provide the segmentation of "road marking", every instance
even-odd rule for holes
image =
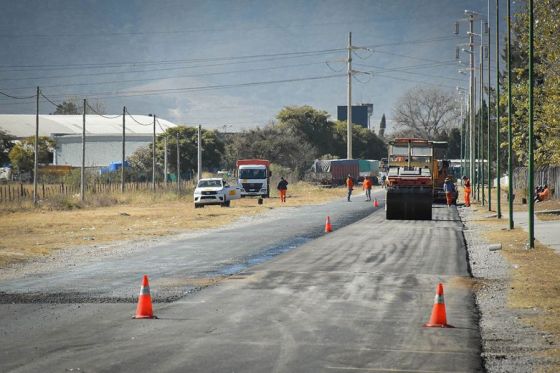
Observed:
[[[441,372],[450,373],[468,373],[468,371],[460,371],[438,370],[425,370],[405,369],[383,368],[370,368],[348,367],[341,367],[327,366],[324,368],[329,369],[343,370],[362,371],[385,372],[397,372],[420,373],[443,373]]]

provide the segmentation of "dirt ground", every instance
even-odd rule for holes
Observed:
[[[114,199],[117,203],[107,207],[92,207],[62,211],[40,208],[8,209],[3,211],[3,222],[0,226],[0,268],[5,267],[11,263],[23,261],[46,255],[57,249],[127,240],[136,240],[148,237],[160,236],[225,225],[241,217],[262,213],[270,209],[309,204],[321,203],[344,196],[346,191],[344,188],[326,189],[304,183],[290,184],[287,197],[287,203],[282,204],[275,193],[260,206],[255,198],[245,198],[231,202],[233,207],[207,206],[202,209],[194,209],[190,193],[179,199],[172,194],[154,196],[149,193],[139,193],[124,197],[120,195],[106,196],[110,199]]]
[[[474,223],[494,227],[483,235],[486,240],[492,243],[502,243],[502,255],[510,264],[514,268],[508,294],[508,306],[514,309],[534,311],[523,314],[521,321],[553,337],[556,345],[560,344],[560,256],[550,248],[536,241],[534,250],[526,250],[527,233],[519,228],[509,230],[507,215],[508,211],[507,204],[501,206],[504,218],[499,220],[484,207],[475,202],[472,206],[476,210]],[[547,201],[536,205],[543,210],[560,208],[559,201]],[[551,348],[545,354],[560,362],[560,349]],[[551,372],[560,372],[560,364],[552,367],[543,368],[542,371]],[[543,353],[536,350],[536,354]]]

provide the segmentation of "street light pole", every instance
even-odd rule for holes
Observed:
[[[534,21],[533,8],[533,0],[529,0],[529,79],[529,86],[528,90],[529,100],[529,109],[528,107],[529,115],[529,126],[528,130],[529,144],[528,154],[529,158],[528,171],[528,189],[529,225],[528,223],[529,237],[528,244],[529,248],[534,249],[534,201],[533,197],[534,185],[534,145],[533,122],[533,54],[534,45],[533,34]]]
[[[501,189],[500,180],[501,176],[500,165],[500,118],[500,85],[499,77],[500,72],[499,65],[500,54],[499,47],[499,0],[496,0],[496,49],[495,53],[496,59],[496,159],[497,199],[496,203],[497,205],[496,210],[497,214],[497,218],[502,219],[501,208]]]
[[[507,30],[508,34],[507,41],[507,55],[508,77],[508,205],[509,211],[508,215],[509,219],[509,230],[514,229],[513,210],[513,165],[512,142],[513,138],[512,133],[512,104],[511,73],[511,4],[510,6],[511,0],[507,0]]]
[[[348,46],[347,69],[348,80],[347,85],[347,159],[352,159],[352,34],[353,33],[349,32],[348,37]]]
[[[469,177],[474,187],[475,177],[475,114],[476,116],[475,107],[475,102],[474,63],[474,13],[469,13],[469,65],[470,69],[469,90],[470,93],[469,98],[469,109],[470,113],[469,120]]]

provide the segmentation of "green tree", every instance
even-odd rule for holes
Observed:
[[[332,137],[334,130],[334,124],[328,120],[329,114],[324,111],[320,111],[315,109],[310,106],[291,106],[283,108],[277,115],[278,122],[277,126],[292,136],[300,137],[313,146],[318,152],[318,154],[325,154],[331,152],[332,145]]]
[[[14,137],[10,135],[6,132],[2,130],[0,130],[0,166],[1,166],[6,163],[9,162],[9,157],[8,155],[11,149],[13,148],[14,144],[15,137]]]
[[[163,133],[158,135],[156,143],[156,155],[158,164],[162,165],[164,161],[164,137],[167,137],[168,149],[168,164],[169,172],[176,173],[177,155],[177,134],[179,137],[179,148],[181,175],[197,169],[197,145],[198,131],[196,127],[178,126],[169,128]],[[224,144],[215,130],[208,130],[202,129],[201,145],[202,147],[202,163],[203,169],[211,169],[220,167],[224,151]],[[148,148],[151,170],[151,144]]]
[[[552,165],[560,165],[560,98],[560,41],[557,34],[560,29],[558,17],[560,13],[560,3],[556,0],[543,0],[534,3],[535,28],[534,33],[534,117],[535,161],[537,166]],[[524,165],[527,161],[528,137],[527,129],[528,117],[528,12],[527,4],[522,4],[515,15],[512,24],[512,123],[513,137],[512,146],[518,162]],[[503,112],[507,114],[507,94],[502,94],[500,102]],[[501,118],[501,127],[504,135],[507,131],[507,116]],[[507,146],[507,136],[504,137],[503,147]],[[507,92],[507,81],[504,81],[504,92]]]
[[[29,137],[15,144],[9,152],[9,158],[16,171],[20,172],[20,173],[32,171],[34,166],[34,153],[35,137]],[[39,137],[38,150],[38,160],[39,164],[49,164],[55,146],[55,142],[51,138],[44,136]]]
[[[55,112],[52,114],[59,115],[75,115],[83,113],[79,111],[79,107],[73,102],[63,101],[63,103],[58,105],[56,108]]]

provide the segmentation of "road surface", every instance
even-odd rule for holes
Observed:
[[[332,214],[341,217],[364,209],[364,218],[343,228],[335,226],[334,233],[324,234],[272,259],[250,267],[210,287],[191,293],[172,302],[153,304],[159,320],[131,320],[135,306],[129,303],[1,304],[2,348],[0,354],[0,371],[28,372],[45,371],[91,371],[234,372],[468,372],[482,371],[478,317],[471,288],[461,223],[454,207],[434,206],[434,221],[386,221],[382,209],[375,210],[356,198],[353,203],[338,202],[330,206]],[[438,281],[444,284],[448,321],[455,329],[425,328],[421,325],[429,318]],[[224,249],[242,244],[243,237],[223,237]],[[269,240],[282,230],[275,219],[265,237]],[[151,263],[152,269],[157,271],[160,263]],[[311,213],[300,218],[311,221]]]

